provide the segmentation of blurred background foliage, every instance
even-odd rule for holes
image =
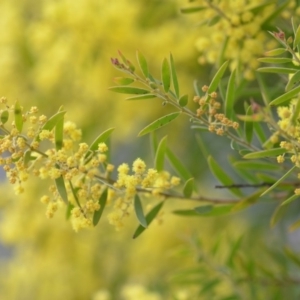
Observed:
[[[298,232],[289,233],[284,220],[274,229],[269,229],[269,218],[275,206],[271,203],[257,204],[246,212],[213,218],[181,218],[167,212],[183,205],[178,201],[170,201],[159,220],[137,240],[130,239],[137,222],[130,219],[125,229],[117,234],[104,218],[96,229],[74,233],[61,212],[50,221],[45,218],[45,207],[38,201],[46,186],[31,179],[23,196],[17,198],[4,182],[2,187],[0,221],[1,252],[0,299],[85,299],[102,300],[123,299],[127,300],[190,299],[299,299],[299,274],[300,258],[296,253],[300,251]],[[88,141],[107,128],[116,127],[112,142],[112,163],[130,162],[139,155],[151,164],[148,138],[135,138],[140,129],[167,110],[156,101],[134,102],[124,102],[124,96],[108,91],[118,73],[111,65],[110,60],[120,50],[134,61],[137,48],[146,56],[153,72],[159,74],[161,60],[172,52],[183,92],[193,96],[193,81],[196,77],[200,86],[209,82],[214,67],[204,64],[203,54],[214,56],[219,47],[216,36],[211,37],[214,27],[199,27],[195,21],[204,21],[214,15],[195,14],[191,17],[180,14],[180,7],[188,5],[186,1],[164,0],[118,0],[114,1],[92,0],[46,0],[37,2],[30,0],[1,0],[0,5],[0,70],[1,94],[11,101],[19,100],[25,107],[36,106],[45,114],[53,114],[62,104],[67,111],[67,117],[83,129],[84,138]],[[207,186],[213,187],[206,165],[187,119],[174,122],[171,128],[161,129],[159,136],[169,135],[168,143],[196,177],[202,178],[202,193],[214,196],[219,194],[207,190]],[[299,4],[295,1],[270,1],[274,10],[282,4],[288,3],[275,18],[285,26]],[[220,161],[224,160],[230,147],[224,146],[225,140],[204,138],[212,153],[219,154]],[[233,4],[231,14],[241,3],[256,4],[261,1],[213,1]],[[199,47],[201,38],[206,40],[211,48]],[[255,83],[243,83],[244,88],[257,89]],[[242,50],[237,42],[236,54]],[[296,213],[290,212],[290,218],[294,218]],[[300,209],[295,203],[292,210]],[[270,41],[265,36],[264,44]]]

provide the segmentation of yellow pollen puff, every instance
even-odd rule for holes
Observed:
[[[55,168],[51,168],[49,171],[49,173],[48,173],[50,178],[52,179],[56,179],[60,177],[61,175],[61,171],[59,169]]]
[[[20,149],[24,149],[26,146],[26,140],[24,138],[20,137],[18,137],[17,140],[17,145]]]
[[[176,186],[180,184],[180,178],[178,177],[172,176],[171,179],[171,185]]]
[[[100,143],[98,146],[98,150],[103,153],[108,151],[108,148],[106,144],[104,143]]]
[[[50,202],[50,197],[46,195],[42,196],[40,200],[42,202],[40,203],[47,204]]]
[[[6,104],[7,102],[7,98],[5,97],[1,97],[0,100],[1,105],[2,104]]]
[[[213,92],[209,95],[214,99],[216,99],[218,95],[217,92]]]
[[[207,85],[203,85],[205,86],[201,86],[203,87],[201,88],[203,92],[207,92],[209,88]]]
[[[18,185],[14,187],[15,194],[18,195],[24,192],[24,188],[20,185]]]
[[[42,124],[46,123],[47,119],[48,118],[44,115],[41,115],[39,118],[39,123]]]
[[[98,160],[100,163],[104,163],[106,161],[107,157],[107,155],[103,154],[99,154],[98,156]]]
[[[42,140],[48,139],[49,140],[53,138],[54,137],[52,132],[51,132],[48,130],[42,130],[39,135],[39,138]]]
[[[145,172],[146,166],[145,162],[139,158],[137,159],[133,162],[133,166],[132,168],[133,172],[135,172],[137,174],[143,174]]]
[[[123,174],[125,175],[129,173],[129,168],[128,164],[124,163],[123,163],[118,167],[117,171],[118,169],[119,174]]]
[[[278,157],[277,155],[277,161],[278,163],[282,163],[286,160],[285,159],[283,155],[279,155]]]
[[[294,190],[294,192],[296,195],[300,195],[300,188],[298,188]]]
[[[108,171],[106,172],[112,172],[114,169],[114,165],[110,164],[107,164],[106,170]]]
[[[38,112],[38,108],[36,106],[32,106],[34,107],[31,107],[29,112],[33,114]]]
[[[38,120],[39,119],[35,116],[31,116],[30,115],[29,120],[31,124],[36,124]]]

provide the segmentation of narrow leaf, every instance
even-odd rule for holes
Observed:
[[[209,156],[208,159],[209,168],[214,175],[222,184],[226,186],[230,186],[234,184],[234,182],[227,174],[219,164],[214,160],[212,156]],[[236,195],[238,196],[242,196],[242,192],[239,189],[235,188],[231,188],[230,191],[231,192]]]
[[[265,63],[276,64],[289,63],[293,61],[293,59],[291,58],[279,58],[271,57],[268,57],[264,58],[259,58],[258,61],[261,62]]]
[[[100,208],[99,210],[94,212],[93,219],[93,225],[96,226],[100,220],[101,217],[105,208],[107,200],[107,196],[108,190],[106,187],[105,189],[99,198],[98,202],[100,206]]]
[[[188,95],[184,95],[182,96],[181,96],[179,100],[179,104],[181,107],[185,107],[187,105],[188,101]]]
[[[287,51],[286,48],[276,48],[278,49],[274,49],[264,53],[265,56],[275,56],[280,55],[286,52]]]
[[[141,88],[126,86],[114,86],[116,87],[111,87],[108,89],[114,92],[126,94],[148,94],[149,92],[150,91]]]
[[[267,138],[263,129],[261,123],[255,122],[253,124],[254,130],[258,139],[262,145],[263,144],[266,142]]]
[[[92,143],[89,148],[89,152],[87,152],[85,156],[86,159],[89,155],[90,150],[91,151],[96,151],[98,149],[98,145],[101,143],[106,141],[114,130],[114,128],[110,128],[100,134]]]
[[[164,203],[164,201],[163,201],[159,203],[154,207],[151,210],[146,216],[146,222],[148,226],[149,226],[154,219],[157,215],[161,209]],[[133,235],[133,239],[137,238],[141,233],[143,233],[146,228],[141,225],[139,225]]]
[[[179,87],[176,71],[173,57],[171,53],[170,54],[170,63],[171,67],[172,81],[174,89],[177,99],[179,98]]]
[[[179,116],[180,112],[175,112],[170,114],[169,114],[162,117],[153,122],[147,126],[142,130],[139,132],[138,136],[141,136],[151,132],[160,128],[166,125],[172,121]]]
[[[116,77],[115,79],[114,77],[114,82],[119,85],[128,85],[134,82],[135,80],[131,78],[121,77]]]
[[[245,197],[241,199],[240,200],[237,204],[233,206],[232,211],[234,212],[242,210],[252,205],[257,202],[262,193],[262,190],[264,189],[260,189],[252,194]]]
[[[186,198],[190,198],[192,195],[194,188],[194,178],[191,178],[186,181],[183,189],[183,193]]]
[[[257,171],[261,170],[270,171],[274,171],[278,170],[279,167],[280,169],[280,165],[278,164],[270,163],[262,161],[254,161],[250,160],[252,161],[237,161],[233,163],[233,165],[235,168],[242,169],[253,170]]]
[[[207,9],[207,7],[205,6],[195,6],[197,7],[193,7],[181,8],[180,11],[181,13],[186,14],[192,13],[200,11]]]
[[[221,79],[222,78],[227,67],[229,62],[227,61],[223,63],[223,64],[216,73],[214,77],[211,82],[207,92],[210,93],[215,92]]]
[[[272,101],[271,101],[269,105],[278,105],[283,103],[298,95],[300,91],[300,86],[297,87],[291,90],[280,96]]]
[[[55,142],[56,150],[60,150],[62,148],[63,144],[63,138],[64,120],[64,116],[57,121],[55,128]]]
[[[286,211],[288,206],[284,206],[278,205],[273,214],[272,215],[270,222],[270,225],[272,229],[284,215]]]
[[[284,251],[287,257],[291,259],[294,263],[296,265],[299,267],[300,267],[300,260],[299,256],[294,253],[290,248],[286,247],[285,246]]]
[[[235,92],[235,86],[236,70],[233,70],[233,71],[230,76],[227,87],[226,95],[225,100],[225,115],[229,118],[231,119],[233,115],[234,109],[234,104],[235,96],[234,98]]]
[[[61,176],[56,179],[55,180],[56,187],[59,194],[63,201],[67,204],[68,202],[68,198],[66,189],[64,180],[62,176]]]
[[[210,216],[217,216],[230,213],[232,210],[233,205],[222,205],[218,206],[206,205],[208,206],[203,206],[195,207],[194,209],[197,213],[199,215],[212,217]]]
[[[164,160],[167,147],[167,136],[163,137],[158,145],[155,157],[155,167],[158,172],[163,171],[164,169]]]
[[[170,66],[168,60],[165,58],[164,58],[161,69],[161,75],[164,91],[167,93],[169,91],[171,80],[171,75]]]
[[[300,226],[300,220],[298,220],[294,222],[289,226],[289,231],[293,231],[299,228]]]
[[[291,68],[275,67],[261,67],[263,68],[258,68],[257,71],[263,73],[270,73],[287,74],[292,74],[297,72],[299,70],[297,69]]]
[[[8,121],[9,117],[9,112],[7,110],[3,110],[5,111],[2,111],[1,115],[0,119],[1,117],[1,123],[4,124]]]
[[[297,71],[289,80],[285,88],[285,91],[289,91],[294,88],[300,83],[300,71]]]
[[[281,206],[283,206],[288,204],[294,201],[299,198],[299,195],[293,194],[295,195],[293,195],[281,203]]]
[[[243,158],[246,159],[253,159],[269,157],[277,156],[282,154],[286,152],[287,150],[283,148],[275,148],[271,149],[254,152],[252,152],[244,155]]]
[[[141,54],[138,50],[137,52],[137,58],[140,68],[142,72],[145,77],[149,77],[149,73],[147,61],[146,60],[142,53]]]
[[[293,48],[295,51],[297,47],[298,47],[300,43],[300,25],[299,25],[296,31],[293,43]]]
[[[134,200],[134,207],[135,213],[139,222],[142,227],[146,228],[148,226],[147,221],[144,214],[142,204],[139,196],[136,193]]]
[[[157,97],[156,95],[150,94],[144,94],[142,95],[134,96],[126,98],[126,100],[139,100],[152,99]]]
[[[244,130],[246,141],[250,144],[252,140],[253,134],[253,122],[245,122],[244,125]],[[252,110],[251,106],[249,106],[246,112],[247,117],[248,116],[252,116]]]
[[[300,111],[300,99],[298,94],[298,98],[294,107],[293,108],[293,113],[291,119],[291,123],[295,126],[299,125],[298,124],[299,117]]]
[[[263,196],[270,192],[272,190],[276,187],[286,178],[293,172],[296,167],[297,166],[293,166],[290,170],[286,172],[283,176],[270,187],[260,195]]]
[[[56,125],[59,120],[63,119],[66,112],[67,111],[60,111],[58,112],[50,118],[49,119],[44,125],[43,124],[42,130],[47,130],[51,131]]]
[[[184,180],[189,180],[187,179],[191,178],[191,175],[188,169],[182,164],[181,160],[177,158],[175,154],[168,148],[167,147],[166,154],[169,161],[173,167]]]
[[[14,107],[14,115],[15,125],[17,129],[20,133],[22,132],[23,124],[22,107],[21,107],[19,102],[17,100]]]

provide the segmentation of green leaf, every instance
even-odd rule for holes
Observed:
[[[157,97],[156,95],[152,94],[144,94],[142,95],[134,96],[126,98],[126,100],[130,101],[131,100],[139,100],[152,99]]]
[[[180,115],[180,112],[175,112],[164,116],[156,120],[147,126],[139,132],[138,136],[142,136],[153,131],[158,129],[166,125],[172,121]]]
[[[300,267],[300,260],[299,256],[294,253],[290,248],[286,247],[285,246],[284,251],[287,257],[291,259],[295,264],[296,265],[299,267]]]
[[[147,228],[148,224],[147,225],[147,221],[144,215],[142,204],[139,196],[136,193],[134,200],[134,207],[135,213],[139,222],[142,227]]]
[[[0,119],[1,119],[1,123],[4,124],[8,121],[9,117],[9,112],[7,110],[3,110],[5,111],[2,111]]]
[[[209,94],[215,91],[217,91],[216,90],[221,79],[222,78],[227,67],[229,62],[227,61],[223,63],[223,64],[216,73],[209,86],[207,93]]]
[[[298,100],[297,98],[296,104],[293,109],[293,113],[291,117],[291,124],[295,126],[299,125],[298,124],[299,117],[300,111],[300,98],[298,94]]]
[[[270,223],[271,228],[273,228],[284,215],[288,206],[286,205],[283,206],[279,205],[278,205],[271,218]]]
[[[299,25],[296,31],[293,43],[293,50],[296,50],[297,47],[299,47],[300,41],[300,27]]]
[[[207,7],[205,6],[195,6],[197,7],[193,7],[181,8],[180,11],[181,13],[186,14],[197,12],[207,9]]]
[[[164,160],[167,147],[167,136],[163,137],[158,145],[155,157],[155,167],[158,172],[163,171],[164,169]]]
[[[264,144],[266,142],[267,138],[263,129],[261,123],[255,122],[253,123],[253,127],[257,137],[261,144]]]
[[[75,206],[69,202],[68,203],[66,211],[66,220],[69,220],[71,216],[71,212],[72,210]]]
[[[50,131],[56,126],[59,121],[64,119],[64,114],[65,116],[66,111],[62,111],[61,108],[60,108],[58,112],[50,118],[48,120],[42,127],[40,131],[44,130],[48,130]],[[41,140],[40,139],[38,134],[35,139],[37,141]]]
[[[149,226],[154,219],[157,215],[161,209],[164,203],[164,201],[163,201],[159,203],[154,207],[151,210],[146,216],[146,222],[148,226]],[[137,238],[141,233],[143,233],[146,228],[141,225],[139,225],[133,235],[133,239]]]
[[[282,154],[286,152],[287,150],[283,148],[275,148],[271,149],[254,152],[252,152],[244,155],[243,158],[246,159],[253,159],[269,157],[277,156]]]
[[[194,188],[194,178],[189,178],[185,183],[183,190],[183,193],[186,198],[190,198],[192,195]]]
[[[32,150],[27,149],[24,154],[24,164],[27,168],[29,162],[32,160],[31,151]]]
[[[96,226],[100,220],[106,205],[107,199],[108,190],[106,187],[105,190],[104,190],[99,198],[98,202],[100,206],[100,208],[99,210],[94,212],[93,219],[93,225]]]
[[[19,102],[17,100],[14,107],[14,115],[15,125],[17,129],[19,132],[20,133],[22,132],[23,124],[22,107],[21,107]]]
[[[188,95],[184,94],[186,95],[181,96],[179,100],[179,104],[181,107],[185,107],[187,105],[188,101]]]
[[[300,226],[300,220],[298,220],[294,222],[289,226],[289,231],[293,231],[299,228]]]
[[[63,201],[67,204],[68,204],[68,200],[67,191],[66,189],[64,180],[62,176],[61,176],[56,179],[55,180],[56,187],[59,194]]]
[[[169,91],[171,80],[171,75],[170,66],[168,60],[165,58],[164,58],[161,69],[161,75],[164,91],[167,93]]]
[[[253,122],[245,122],[244,125],[244,131],[246,140],[250,145],[253,137]],[[249,106],[246,112],[247,117],[248,116],[252,116],[252,110],[251,106]]]
[[[179,98],[179,87],[176,71],[173,57],[171,53],[170,54],[170,62],[171,68],[172,80],[174,89],[177,99]]]
[[[195,207],[194,209],[198,215],[207,216],[211,217],[212,216],[217,216],[230,213],[232,210],[233,205],[222,205],[216,206],[210,205],[207,205],[203,206]]]
[[[85,157],[86,159],[89,155],[89,152],[92,151],[96,151],[98,149],[98,145],[101,143],[106,141],[114,130],[116,128],[110,128],[100,134],[92,143],[89,148],[89,151],[86,153]]]
[[[148,66],[147,62],[144,56],[138,51],[137,52],[137,58],[140,68],[142,72],[145,77],[149,77],[149,73]]]
[[[264,58],[259,58],[258,61],[260,62],[273,64],[277,64],[288,63],[293,62],[293,59],[291,58],[277,58],[271,57],[268,57]]]
[[[233,106],[234,108],[234,104],[235,96],[234,98],[235,92],[235,86],[236,70],[233,70],[233,71],[230,76],[227,87],[226,95],[225,100],[225,115],[230,119],[232,118],[234,111]]]
[[[63,137],[64,131],[63,133],[64,125],[64,117],[62,116],[57,122],[55,128],[55,142],[56,150],[60,150],[62,148],[63,144]]]
[[[114,86],[116,87],[111,87],[108,89],[114,92],[126,94],[138,94],[136,95],[143,94],[148,94],[149,92],[150,91],[141,88],[126,86]]]
[[[265,56],[275,56],[280,55],[286,52],[287,51],[286,48],[276,48],[278,49],[274,49],[264,53]]]
[[[294,88],[296,88],[294,87],[300,83],[300,71],[297,71],[289,80],[285,88],[285,91],[289,91]]]
[[[242,210],[252,205],[257,202],[262,193],[263,189],[260,189],[252,194],[245,197],[241,199],[240,200],[237,204],[233,206],[232,211],[234,212]]]
[[[299,198],[299,195],[293,194],[295,195],[293,195],[281,203],[281,206],[286,205],[294,201]]]
[[[258,68],[257,71],[263,73],[271,73],[288,74],[293,74],[297,72],[299,70],[297,69],[291,68],[275,67],[261,67],[263,68]]]
[[[252,161],[237,161],[233,163],[233,165],[235,168],[242,169],[253,170],[257,171],[261,170],[268,171],[274,171],[278,170],[279,167],[280,169],[280,165],[278,164],[270,163],[262,161],[254,161],[250,160]]]
[[[233,265],[233,262],[236,257],[236,255],[238,251],[239,250],[242,243],[243,237],[244,236],[240,236],[235,242],[234,244],[230,245],[230,251],[229,255],[227,259],[227,263],[232,269]]]
[[[192,177],[188,169],[182,164],[181,160],[177,158],[175,154],[168,148],[167,147],[166,154],[168,159],[170,163],[180,176],[185,180],[187,180]]]
[[[230,186],[234,184],[234,181],[233,181],[213,158],[214,157],[210,156],[209,155],[208,160],[209,167],[214,176],[224,185],[226,186]],[[236,195],[238,196],[242,196],[242,192],[239,189],[235,188],[231,188],[230,191],[231,192]]]
[[[286,172],[283,176],[270,187],[261,194],[261,196],[263,196],[270,192],[272,190],[276,187],[286,178],[293,172],[296,167],[297,166],[293,166],[290,170]]]
[[[120,77],[116,77],[115,79],[114,77],[114,82],[119,85],[128,85],[134,82],[135,80],[131,78]]]
[[[275,99],[268,104],[270,105],[278,105],[283,103],[298,95],[300,91],[300,86],[297,87],[289,91]]]

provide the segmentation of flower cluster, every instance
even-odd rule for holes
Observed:
[[[208,93],[207,94],[208,86],[203,86],[202,91],[207,93],[203,97],[198,96],[194,96],[193,101],[199,104],[199,108],[196,111],[196,116],[202,120],[205,116],[208,117],[204,120],[207,122],[209,132],[214,132],[218,135],[223,135],[227,129],[231,127],[238,130],[239,125],[238,123],[229,119],[222,113],[218,113],[218,111],[221,107],[221,103],[216,100],[217,96],[218,96],[216,92]]]
[[[260,0],[214,1],[199,0],[199,5],[206,9],[201,10],[201,19],[211,21],[216,20],[216,23],[206,27],[201,31],[201,37],[197,39],[195,44],[197,49],[201,54],[198,60],[200,64],[210,63],[214,64],[219,58],[220,52],[220,48],[224,47],[224,59],[230,61],[230,69],[240,69],[247,80],[254,80],[254,72],[258,65],[257,58],[262,55],[265,50],[274,48],[277,42],[268,40],[268,35],[261,28],[277,9],[275,1],[263,6],[259,9],[257,9],[261,4]],[[296,1],[289,1],[288,8],[280,12],[281,17],[288,19],[291,18],[293,11],[296,7]],[[300,9],[296,9],[296,14],[300,13]]]
[[[116,200],[114,204],[114,211],[109,214],[108,216],[110,224],[114,225],[117,230],[123,227],[124,223],[123,222],[124,217],[129,216],[133,208],[133,199],[136,193],[140,191],[157,196],[163,196],[163,192],[171,188],[176,186],[180,183],[180,179],[178,177],[172,176],[166,171],[159,172],[152,168],[147,169],[145,162],[139,158],[133,162],[132,168],[132,172],[130,172],[130,168],[128,164],[124,163],[118,167],[118,178],[114,185],[114,187],[119,191],[118,193],[112,192],[116,195]]]
[[[50,180],[48,192],[43,195],[40,200],[46,207],[46,216],[51,219],[60,207],[66,207],[71,218],[72,225],[75,231],[92,226],[94,214],[101,209],[100,199],[105,190],[108,189],[106,203],[114,201],[113,210],[108,216],[109,222],[117,228],[123,227],[123,217],[128,215],[132,209],[133,198],[137,192],[141,192],[158,196],[162,195],[164,191],[178,185],[180,181],[178,177],[171,177],[168,172],[158,172],[153,169],[147,169],[143,160],[137,158],[132,165],[132,175],[128,164],[121,164],[118,168],[118,181],[113,181],[110,176],[115,166],[107,162],[108,146],[98,137],[91,146],[81,141],[81,130],[77,128],[75,123],[68,121],[64,121],[64,111],[60,111],[49,119],[43,115],[38,116],[38,107],[33,107],[25,113],[19,103],[8,107],[6,98],[1,98],[0,101],[4,107],[0,112],[1,121],[0,128],[3,135],[0,140],[0,163],[5,171],[9,182],[15,185],[15,193],[20,195],[24,190],[24,183],[31,174],[43,180]],[[5,125],[12,115],[13,119],[10,126]]]

